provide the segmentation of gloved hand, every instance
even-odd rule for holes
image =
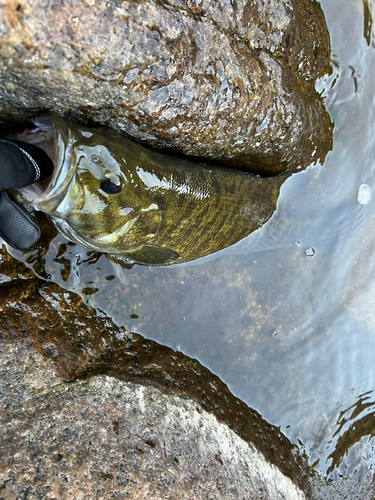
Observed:
[[[21,250],[25,250],[35,243],[40,238],[40,229],[31,214],[21,205],[14,200],[5,190],[11,188],[17,188],[29,185],[39,180],[42,180],[52,174],[53,168],[53,163],[45,151],[34,145],[13,139],[4,138],[0,140],[0,237],[4,239],[7,243],[16,249]]]

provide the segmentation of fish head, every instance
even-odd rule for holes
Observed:
[[[56,143],[55,156],[55,167],[51,180],[43,193],[32,202],[33,208],[47,213],[61,232],[70,239],[96,251],[113,253],[119,255],[133,251],[152,241],[158,231],[161,221],[161,211],[156,203],[150,198],[149,194],[137,180],[134,170],[127,163],[126,141],[122,141],[115,133],[107,130],[83,127],[66,121],[58,115],[52,115]]]

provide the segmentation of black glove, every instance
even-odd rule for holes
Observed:
[[[25,250],[35,243],[40,238],[40,231],[39,227],[29,212],[20,204],[15,201],[5,190],[27,186],[39,180],[42,180],[51,175],[54,167],[52,161],[47,154],[41,149],[34,145],[13,139],[4,138],[0,140],[0,237],[4,239],[7,243],[16,249],[21,250]]]

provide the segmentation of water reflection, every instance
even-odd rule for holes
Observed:
[[[373,35],[372,31],[373,31],[372,5],[372,4],[369,3],[369,0],[363,0],[364,20],[364,24],[363,35],[367,43],[367,45],[370,45]]]
[[[288,179],[283,186],[275,215],[263,228],[229,249],[192,264],[167,268],[147,268],[136,266],[127,272],[117,270],[103,256],[99,258],[57,236],[45,256],[45,271],[62,286],[79,292],[87,303],[105,311],[115,322],[199,360],[227,383],[232,392],[282,430],[294,442],[304,448],[316,470],[337,483],[357,470],[370,471],[375,464],[373,456],[375,405],[375,374],[372,366],[375,347],[375,282],[373,233],[375,213],[375,135],[373,77],[375,73],[374,35],[372,21],[373,3],[368,0],[341,3],[334,0],[322,1],[331,34],[335,68],[331,77],[320,83],[331,115],[335,122],[333,151],[328,154],[324,166],[317,165]],[[365,183],[371,195],[366,204],[358,203],[358,189]]]
[[[374,415],[375,405],[373,391],[368,392],[360,395],[355,403],[348,408],[342,409],[339,414],[333,436],[333,440],[338,439],[335,447],[328,459],[332,460],[329,468],[328,473],[339,466],[349,451],[351,444],[359,442],[362,438],[367,437],[367,446],[375,435],[374,422]]]

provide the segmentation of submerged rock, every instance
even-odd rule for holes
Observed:
[[[306,0],[275,0],[268,2],[229,2],[224,0],[193,2],[189,0],[107,2],[103,0],[88,0],[84,2],[52,0],[7,0],[0,4],[0,123],[6,126],[11,122],[24,120],[45,110],[51,110],[72,118],[111,126],[152,147],[223,162],[258,172],[275,173],[288,169],[297,170],[324,158],[332,143],[329,117],[314,87],[317,79],[330,70],[330,42],[324,16],[317,2]]]
[[[197,361],[115,325],[110,318],[85,305],[77,295],[34,276],[33,272],[7,255],[3,248],[0,260],[0,374],[0,416],[1,442],[0,487],[4,498],[18,498],[26,494],[63,498],[68,494],[78,498],[147,498],[221,498],[304,499],[311,489],[305,462],[279,429],[266,423],[260,415],[230,393],[227,387]]]
[[[306,495],[251,445],[242,440],[232,431],[192,400],[175,395],[164,394],[160,389],[125,382],[106,376],[98,376],[69,385],[58,378],[51,362],[47,363],[37,352],[24,346],[7,344],[0,341],[1,360],[0,365],[2,396],[0,402],[1,453],[0,480],[2,498],[116,498],[177,500],[187,498],[236,500],[240,498],[279,500],[304,500]]]

